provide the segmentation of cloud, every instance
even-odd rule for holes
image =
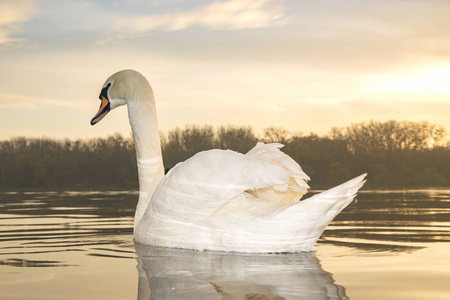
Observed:
[[[132,33],[142,33],[154,30],[179,31],[194,26],[199,26],[214,30],[236,30],[279,26],[285,24],[287,20],[284,7],[278,1],[262,0],[230,0],[226,1],[217,1],[190,11],[168,13],[157,15],[151,15],[129,18],[120,18],[115,24],[115,29]]]
[[[21,23],[29,20],[33,16],[36,11],[37,7],[35,1],[20,0],[18,1],[0,1],[0,44],[6,44],[19,41],[21,40],[12,36],[21,30]]]
[[[63,101],[60,99],[53,99],[49,97],[43,98],[45,97],[26,96],[28,95],[10,94],[0,93],[0,108],[13,107],[18,108],[16,107],[25,108],[36,108],[44,106],[61,107],[83,107],[83,104],[73,101]]]

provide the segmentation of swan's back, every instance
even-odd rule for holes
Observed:
[[[218,211],[223,206],[244,193],[248,193],[262,200],[284,203],[287,194],[291,199],[294,194],[298,196],[297,201],[304,193],[296,181],[302,174],[307,178],[298,165],[292,159],[293,163],[290,167],[301,172],[295,173],[286,167],[282,160],[282,156],[277,157],[281,162],[271,160],[264,154],[269,152],[261,149],[271,145],[258,144],[255,148],[261,148],[260,152],[251,151],[246,155],[232,151],[215,149],[198,153],[184,162],[178,164],[170,170],[159,186],[153,197],[156,201],[152,201],[152,211],[168,216],[179,221],[195,222],[209,217]],[[273,145],[271,151],[285,155]],[[308,185],[302,180],[302,186]],[[171,212],[169,215],[168,208]]]

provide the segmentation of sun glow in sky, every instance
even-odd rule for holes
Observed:
[[[210,1],[188,0],[120,0],[98,1],[0,0],[0,140],[18,136],[82,138],[104,136],[118,132],[128,136],[130,132],[125,108],[116,109],[94,127],[88,123],[99,107],[98,95],[105,79],[114,72],[129,68],[138,70],[148,78],[155,92],[160,130],[165,131],[188,124],[234,125],[251,125],[257,131],[270,126],[285,127],[288,131],[325,133],[333,126],[343,126],[372,119],[379,121],[394,119],[438,123],[450,130],[450,3],[446,0],[283,1],[277,0],[222,0]]]

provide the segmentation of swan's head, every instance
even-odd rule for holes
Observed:
[[[101,120],[112,110],[120,106],[127,104],[127,100],[131,99],[136,92],[141,87],[146,86],[150,87],[145,77],[138,72],[133,70],[123,70],[111,75],[104,83],[99,97],[101,101],[100,107],[98,111],[92,119],[90,123],[93,125],[97,123]]]

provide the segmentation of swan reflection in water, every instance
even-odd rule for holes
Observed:
[[[202,252],[179,249],[158,248],[135,243],[137,255],[139,279],[138,294],[138,300],[159,299],[251,299],[255,300],[270,299],[349,299],[345,294],[345,289],[341,286],[335,284],[330,274],[323,270],[314,252],[306,253],[271,254],[256,254],[232,253],[208,251]]]

